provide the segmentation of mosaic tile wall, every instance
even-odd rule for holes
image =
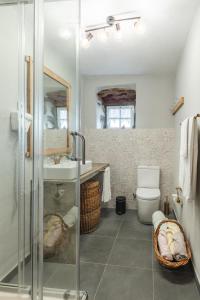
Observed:
[[[94,129],[89,129],[85,130],[87,159],[90,159],[94,162],[105,162],[110,164],[111,170],[111,177],[112,199],[108,205],[108,207],[115,207],[115,198],[119,195],[123,195],[127,197],[127,208],[136,209],[136,201],[133,196],[136,190],[137,179],[136,172],[138,165],[159,165],[161,168],[161,181],[160,185],[161,189],[161,198],[163,202],[166,195],[171,195],[174,190],[173,178],[175,161],[175,131],[172,127],[171,129],[125,129],[127,130],[109,129],[102,130]]]

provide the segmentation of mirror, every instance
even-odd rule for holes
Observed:
[[[71,91],[71,86],[69,82],[65,80],[61,77],[48,68],[44,66],[44,119],[44,155],[52,155],[62,153],[68,153],[70,150],[69,125],[70,113]],[[32,76],[33,72],[32,63],[32,59],[29,57],[26,58],[27,66],[27,100],[27,112],[32,114]],[[27,152],[26,156],[31,158],[32,148],[31,141],[32,129],[30,128],[27,139]]]
[[[71,87],[69,83],[46,67],[44,69],[44,126],[45,154],[48,155],[60,153],[68,153],[70,147],[69,142],[69,112],[71,92]]]

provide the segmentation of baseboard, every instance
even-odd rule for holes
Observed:
[[[197,271],[193,263],[193,262],[192,260],[192,264],[195,276],[195,282],[196,280],[197,287],[199,291],[200,294],[200,276]]]
[[[6,275],[5,276],[1,281],[1,282],[8,283],[12,280],[12,278],[18,274],[18,265],[17,265]],[[26,264],[31,260],[31,256],[29,253],[25,259],[25,264]]]

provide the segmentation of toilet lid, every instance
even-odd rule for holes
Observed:
[[[136,192],[136,196],[141,199],[151,200],[156,199],[159,197],[160,197],[160,191],[159,189],[143,188],[138,188]]]

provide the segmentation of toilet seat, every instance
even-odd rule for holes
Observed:
[[[159,198],[160,198],[160,189],[154,188],[138,188],[136,191],[136,197],[141,199],[144,200],[155,200]]]

